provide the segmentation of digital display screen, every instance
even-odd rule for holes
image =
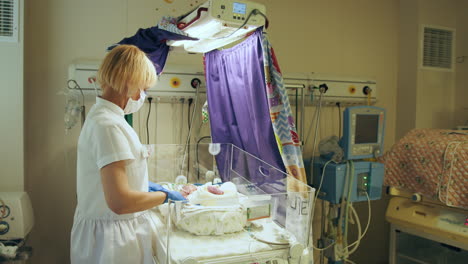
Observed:
[[[378,143],[379,123],[379,115],[364,115],[356,114],[355,140],[355,144],[359,144]]]
[[[246,15],[246,4],[242,3],[240,3],[234,2],[233,5],[233,13],[242,14]]]

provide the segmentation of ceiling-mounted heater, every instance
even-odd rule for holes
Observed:
[[[261,4],[249,1],[229,0],[209,0],[204,3],[179,20],[177,26],[191,37],[198,38],[198,41],[186,41],[182,40],[178,41],[168,41],[168,45],[175,47],[181,47],[189,52],[204,53],[224,46],[241,39],[257,28],[267,23],[265,6]]]
[[[19,0],[0,0],[0,42],[18,42],[18,22],[19,14]]]

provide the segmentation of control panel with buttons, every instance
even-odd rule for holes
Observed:
[[[264,5],[257,3],[249,1],[245,1],[219,0],[212,0],[211,7],[209,7],[210,13],[211,11],[211,16],[219,19],[223,21],[237,24],[241,25],[247,21],[249,25],[260,26],[265,25],[265,20],[264,16],[251,14],[253,10],[257,9],[264,14],[266,14],[266,10]]]

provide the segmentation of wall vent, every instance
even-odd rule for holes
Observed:
[[[425,26],[423,33],[423,55],[422,66],[425,67],[436,68],[448,70],[451,70],[453,66],[454,36],[454,30],[438,28],[434,27],[429,27]]]
[[[18,14],[19,10],[18,6],[19,4],[19,0],[0,0],[0,42],[18,42]]]

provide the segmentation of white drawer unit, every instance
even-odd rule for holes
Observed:
[[[464,264],[468,263],[468,211],[432,203],[415,202],[407,198],[399,197],[393,197],[390,201],[386,215],[387,220],[391,223],[390,244],[390,264]]]

